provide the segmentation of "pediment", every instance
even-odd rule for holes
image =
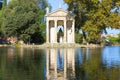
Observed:
[[[64,10],[60,9],[59,9],[55,11],[47,14],[46,16],[48,17],[52,17],[63,16],[67,16],[68,14],[68,12]]]

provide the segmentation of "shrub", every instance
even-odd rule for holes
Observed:
[[[83,38],[82,34],[78,33],[75,33],[75,42],[78,43],[82,43]]]

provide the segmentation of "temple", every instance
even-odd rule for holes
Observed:
[[[75,22],[74,18],[75,16],[71,14],[67,11],[66,11],[61,8],[58,9],[58,10],[51,12],[49,12],[49,8],[47,8],[46,11],[46,43],[75,43],[75,38],[74,40],[75,36]],[[60,26],[62,27],[59,27]]]

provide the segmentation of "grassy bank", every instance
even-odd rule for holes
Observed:
[[[52,44],[46,43],[45,44],[39,45],[33,45],[35,44],[31,45],[21,45],[21,47],[25,47],[34,48],[85,48],[89,47],[93,48],[98,47],[102,47],[98,45],[90,45],[76,44],[72,43],[74,44],[67,44],[63,43],[63,44],[56,43]]]
[[[26,44],[20,45],[21,44],[11,45],[0,45],[0,47],[4,47],[11,46],[17,47],[30,48],[38,48],[42,49],[49,48],[88,48],[86,47],[90,48],[103,47],[99,45],[90,44],[88,45],[78,44],[74,43],[68,44],[69,43],[64,44],[66,43],[61,44],[57,43],[49,44],[51,43],[45,43],[40,45],[29,44],[31,45]]]

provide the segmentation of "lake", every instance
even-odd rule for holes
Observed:
[[[0,80],[120,80],[120,46],[107,46],[103,48],[63,48],[59,49],[55,48],[47,49],[43,49],[25,48],[5,47],[0,47]]]

